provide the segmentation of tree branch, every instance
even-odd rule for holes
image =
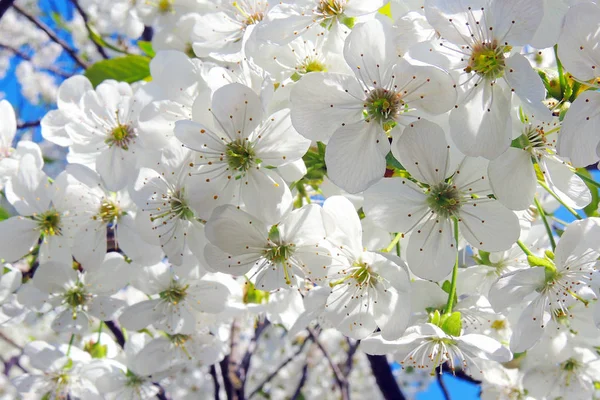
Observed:
[[[21,123],[17,125],[17,129],[25,129],[32,128],[40,126],[41,120],[37,120],[35,121],[30,121]]]
[[[60,38],[42,21],[38,18],[30,14],[17,5],[13,4],[13,8],[19,13],[47,34],[51,40],[60,45],[73,59],[79,66],[85,69],[87,66],[86,62],[82,59],[70,45]]]
[[[451,400],[449,392],[446,386],[444,380],[443,382],[442,375],[444,375],[440,373],[436,373],[436,378],[442,392],[445,400]]]
[[[220,385],[219,383],[217,374],[215,364],[214,364],[210,366],[210,375],[212,376],[214,387],[214,399],[216,400],[220,400]]]
[[[116,324],[114,321],[104,321],[104,322],[106,326],[113,334],[114,335],[117,342],[123,349],[125,344],[125,339],[123,334],[121,330]]]
[[[0,20],[6,12],[13,4],[15,0],[0,0]]]
[[[292,397],[291,396],[291,400],[295,400],[299,399],[302,394],[302,389],[304,386],[306,382],[308,374],[308,360],[303,366],[301,378],[295,391]]]
[[[26,61],[32,61],[31,57],[19,50],[11,47],[4,44],[0,44],[0,49],[4,49],[12,52],[16,56]],[[52,66],[46,67],[40,67],[37,69],[49,72],[65,78],[72,76],[72,75],[66,72]]]
[[[400,389],[396,380],[392,373],[389,363],[386,357],[382,355],[367,355],[374,376],[381,392],[386,400],[405,400],[405,397]]]
[[[80,14],[82,16],[86,29],[88,32],[91,41],[92,41],[100,55],[105,59],[109,59],[110,58],[102,46],[93,39],[95,34],[92,30],[89,24],[89,18],[86,12],[82,8],[77,0],[70,0],[71,2]]]
[[[301,354],[304,348],[311,340],[310,337],[305,340],[294,354],[289,357],[266,378],[259,384],[255,390],[251,392],[247,399],[249,399],[261,391],[265,384],[272,380],[280,371],[282,369],[287,365],[299,355]]]
[[[311,338],[317,345],[327,360],[334,374],[334,377],[338,386],[339,386],[341,394],[341,398],[344,400],[349,400],[349,388],[347,380],[345,375],[341,371],[339,367],[333,360],[327,351],[318,339],[318,335],[313,328],[308,327],[307,329]]]

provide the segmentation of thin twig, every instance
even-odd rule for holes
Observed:
[[[21,123],[17,125],[17,129],[27,129],[36,127],[40,126],[41,120],[37,120],[35,121],[30,121]]]
[[[236,374],[242,386],[236,389],[242,393],[243,393],[245,383],[252,356],[255,352],[258,340],[263,331],[271,324],[267,319],[263,319],[265,320],[259,321],[258,320],[254,335],[247,347],[246,351],[240,363],[240,364],[236,370]]]
[[[453,371],[450,366],[446,363],[445,362],[442,366],[442,372],[448,372],[453,374],[453,376],[471,383],[477,384],[481,384],[481,381],[475,379],[470,376],[463,371],[464,370],[457,369]]]
[[[0,44],[0,49],[4,49],[9,51],[20,58],[26,61],[30,61],[31,63],[32,58],[23,52],[19,50],[4,44]],[[39,70],[49,72],[64,78],[67,78],[73,75],[61,70],[52,66],[42,67],[35,67]]]
[[[220,385],[219,383],[215,365],[213,363],[210,368],[210,375],[212,376],[214,387],[214,399],[216,400],[220,400]]]
[[[343,373],[345,377],[349,376],[352,370],[353,364],[353,357],[357,350],[360,344],[360,340],[359,340],[352,342],[350,338],[346,338],[349,348],[347,353],[347,357]]]
[[[15,0],[0,0],[0,20],[6,12],[13,4]]]
[[[125,339],[123,334],[121,330],[114,321],[104,321],[104,322],[106,326],[113,334],[114,335],[117,342],[123,349],[125,344]]]
[[[91,27],[89,23],[89,18],[87,14],[80,5],[77,0],[70,0],[82,17],[87,31],[91,40],[95,46],[100,55],[105,59],[109,59],[110,58],[102,46],[94,40],[95,33],[93,32]]]
[[[436,373],[436,378],[442,392],[445,400],[451,400],[449,392],[442,377],[444,375],[440,373]]]
[[[72,47],[62,39],[56,35],[56,33],[49,28],[45,23],[38,18],[30,14],[23,9],[19,6],[13,3],[13,8],[20,14],[34,24],[40,29],[46,33],[50,39],[61,46],[73,59],[79,66],[85,69],[87,66],[86,62],[82,59]]]
[[[305,362],[303,367],[302,372],[301,378],[295,391],[291,399],[295,400],[299,399],[302,394],[302,390],[307,380],[308,374],[308,362],[309,361]]]
[[[367,355],[368,359],[370,363],[373,375],[382,394],[386,400],[406,400],[395,378],[392,373],[389,363],[386,357],[382,355]]]
[[[252,398],[255,395],[261,391],[265,384],[272,380],[282,369],[292,361],[299,355],[301,354],[304,348],[304,347],[313,339],[309,337],[303,342],[295,353],[289,357],[269,375],[264,379],[248,397],[248,399]]]
[[[348,382],[345,375],[341,371],[339,367],[333,360],[325,348],[318,339],[318,333],[315,332],[313,328],[308,327],[307,329],[311,338],[317,345],[321,351],[328,362],[334,374],[334,378],[336,382],[340,389],[341,395],[343,400],[349,399],[349,389]]]
[[[20,346],[13,340],[0,331],[0,338],[11,345],[12,346],[20,350],[22,350],[22,347]]]

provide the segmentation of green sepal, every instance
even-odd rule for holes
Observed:
[[[460,312],[454,312],[448,316],[444,319],[442,323],[441,328],[446,334],[456,337],[460,336],[462,328],[462,321]]]

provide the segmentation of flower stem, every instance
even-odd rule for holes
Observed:
[[[456,251],[456,257],[455,264],[453,268],[451,284],[447,302],[444,313],[448,315],[452,313],[452,309],[454,304],[454,300],[456,296],[456,291],[458,270],[459,262],[458,249],[459,235],[458,222],[454,217],[454,231]]]
[[[72,345],[74,341],[75,335],[76,334],[72,334],[69,342],[67,352],[66,351],[66,356],[69,357]]]
[[[576,211],[566,204],[565,203],[561,198],[554,193],[546,183],[540,180],[538,180],[538,184],[541,186],[564,207],[573,215],[576,219],[581,220],[582,218]]]
[[[527,256],[533,256],[533,254],[521,240],[517,240],[517,242],[516,242],[518,245]]]
[[[99,329],[98,330],[98,334],[97,343],[100,343],[101,341],[101,335],[104,323],[102,322],[104,321],[100,321]]]
[[[401,233],[397,233],[396,235],[388,247],[383,250],[385,252],[390,252],[399,242],[404,235]]]
[[[534,200],[537,209],[541,217],[547,232],[552,248],[553,252],[554,251],[556,247],[556,243],[554,238],[552,229],[547,219],[547,217],[537,197],[535,197]]]

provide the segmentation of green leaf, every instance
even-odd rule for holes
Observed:
[[[429,315],[430,320],[429,322],[434,325],[439,326],[441,319],[440,311],[436,310],[434,312]]]
[[[137,43],[139,48],[149,57],[153,58],[156,54],[154,50],[153,51],[152,43],[148,41],[138,41]]]
[[[441,327],[444,332],[449,335],[456,337],[460,336],[462,328],[462,323],[461,316],[460,312],[454,312],[446,318]]]
[[[598,206],[600,201],[600,197],[598,191],[598,187],[591,183],[584,180],[584,182],[588,187],[591,193],[592,199],[589,205],[586,206],[583,210],[588,217],[596,217],[600,216],[598,212]],[[578,168],[577,173],[586,177],[594,181],[594,179],[590,173],[584,168]]]
[[[123,82],[131,83],[140,81],[150,77],[150,70],[149,66],[150,58],[138,55],[129,55],[122,57],[99,61],[87,69],[84,74],[91,82],[94,87],[95,87],[105,80],[112,79]]]
[[[11,217],[8,211],[2,207],[0,207],[0,221],[5,220]]]

